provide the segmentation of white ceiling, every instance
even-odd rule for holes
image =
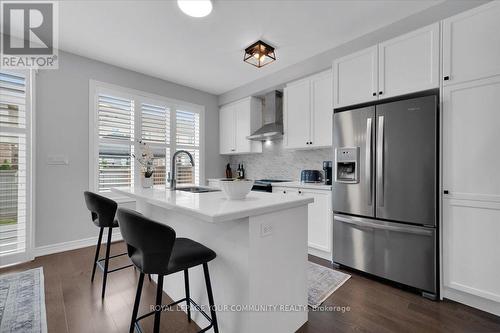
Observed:
[[[420,11],[437,4],[442,1],[305,1],[231,1],[215,0],[213,12],[206,18],[190,18],[179,10],[175,1],[158,1],[60,1],[59,46],[63,50],[216,94],[220,94],[267,75]],[[276,46],[277,61],[265,67],[258,69],[242,61],[244,47],[261,38]]]

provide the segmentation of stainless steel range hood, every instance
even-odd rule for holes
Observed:
[[[283,115],[282,96],[282,92],[278,91],[273,91],[265,95],[264,99],[263,112],[263,126],[249,136],[246,138],[250,140],[261,141],[274,140],[282,138],[283,134]]]

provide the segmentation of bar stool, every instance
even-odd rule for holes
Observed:
[[[187,313],[188,321],[191,322],[191,304],[211,323],[199,332],[204,332],[213,327],[214,332],[218,333],[218,327],[212,290],[208,267],[208,262],[216,258],[216,253],[198,242],[185,238],[176,238],[176,233],[171,227],[154,221],[134,211],[119,207],[117,215],[122,236],[127,244],[127,251],[131,260],[140,272],[129,332],[133,333],[136,326],[140,331],[139,321],[154,314],[154,333],[158,333],[160,325],[161,306],[164,276],[182,271],[184,272],[185,292],[186,297],[169,304],[167,308],[185,301],[187,306]],[[210,308],[210,316],[205,312],[190,298],[188,269],[202,264]],[[143,315],[138,318],[138,310],[144,278],[144,274],[158,274],[158,280],[155,310]]]
[[[100,230],[95,255],[91,279],[92,283],[94,280],[96,265],[103,271],[102,298],[104,298],[105,294],[107,278],[107,274],[133,266],[132,264],[109,270],[109,259],[119,257],[127,254],[126,252],[116,255],[110,256],[111,240],[113,227],[114,228],[118,227],[118,222],[115,218],[117,207],[117,203],[110,199],[92,192],[85,191],[84,194],[86,205],[90,212],[93,223],[100,228]],[[104,228],[108,228],[108,231],[105,258],[99,259],[99,254],[102,238]],[[104,260],[104,267],[100,264]]]

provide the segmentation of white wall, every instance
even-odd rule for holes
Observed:
[[[197,90],[68,53],[59,52],[59,70],[40,70],[36,77],[36,177],[35,246],[39,247],[97,236],[97,228],[91,223],[89,214],[84,204],[83,191],[88,189],[89,162],[88,141],[89,80],[93,79],[205,106],[206,145],[205,164],[207,178],[223,176],[224,166],[228,159],[219,155],[218,105],[216,96]],[[69,166],[53,166],[47,164],[47,158],[50,153],[69,157]]]

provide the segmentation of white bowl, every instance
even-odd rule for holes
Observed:
[[[243,180],[239,180],[235,179],[236,180],[220,180],[220,186],[227,199],[232,200],[240,200],[244,199],[251,190],[253,186],[254,182],[253,180],[249,180],[247,179]]]

